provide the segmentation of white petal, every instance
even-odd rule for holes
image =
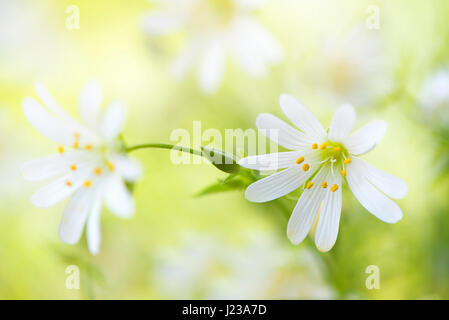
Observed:
[[[298,244],[304,240],[313,224],[323,199],[325,191],[320,185],[324,181],[329,171],[327,168],[319,171],[316,176],[312,180],[314,186],[310,189],[305,189],[295,207],[288,223],[287,230],[287,236],[293,244]]]
[[[255,53],[260,57],[264,64],[269,64],[276,63],[282,60],[283,56],[283,51],[279,44],[271,34],[267,32],[265,28],[256,20],[251,18],[244,19],[240,19],[237,32],[241,33],[243,28],[246,31],[247,43],[252,45]]]
[[[385,172],[358,158],[352,157],[353,163],[346,166],[350,166],[354,164],[362,167],[363,173],[366,178],[375,186],[381,191],[390,197],[397,199],[403,198],[408,192],[408,188],[406,183],[401,179],[395,176]]]
[[[75,121],[57,102],[51,95],[47,89],[42,83],[38,82],[37,82],[35,86],[36,91],[39,97],[45,106],[47,107],[53,112],[61,118],[69,122],[71,121]]]
[[[248,34],[247,30],[243,27],[243,29],[238,23],[234,27],[235,31],[232,33],[232,37],[230,38],[231,44],[232,54],[234,59],[237,64],[242,70],[248,74],[253,77],[260,78],[265,76],[267,72],[267,64],[264,59],[264,57],[252,41],[251,34]]]
[[[67,164],[67,161],[63,154],[55,154],[49,156],[31,161],[24,164],[21,169],[23,175],[26,180],[33,181],[42,180],[58,176],[68,171],[69,168]]]
[[[42,180],[66,174],[71,172],[70,167],[73,163],[74,164],[81,168],[89,162],[101,161],[103,160],[92,153],[83,151],[73,150],[74,151],[64,152],[61,154],[56,154],[45,157],[27,162],[22,167],[22,173],[25,179],[32,181]]]
[[[140,164],[136,161],[123,154],[116,154],[111,156],[109,161],[114,164],[117,173],[126,181],[134,182],[138,180],[142,174],[142,168]]]
[[[69,125],[61,120],[56,118],[46,111],[43,108],[37,101],[31,98],[25,98],[23,102],[23,108],[26,119],[42,134],[48,138],[57,142],[64,145],[72,145],[74,140],[73,141],[73,136],[77,129],[70,125]]]
[[[105,202],[108,208],[114,213],[118,216],[122,218],[130,218],[134,214],[135,206],[134,201],[132,195],[121,178],[117,175],[114,175],[108,180],[105,192]]]
[[[93,158],[90,158],[88,152],[79,152],[79,157],[71,156],[74,160],[73,162],[69,160],[71,164],[76,164],[77,168],[76,171],[68,170],[69,172],[43,187],[37,190],[31,197],[31,201],[36,207],[46,208],[52,206],[70,195],[79,188],[82,184],[92,173],[93,169],[96,165],[97,161]],[[68,164],[67,169],[70,168]],[[77,154],[74,151],[73,154]]]
[[[199,54],[200,46],[200,42],[198,38],[194,38],[189,40],[186,46],[176,58],[173,62],[170,67],[170,72],[175,79],[181,79],[191,70],[195,63],[197,55]]]
[[[167,34],[171,32],[175,31],[183,25],[183,20],[182,22],[181,16],[174,14],[176,13],[164,12],[161,11],[157,12],[152,12],[148,14],[144,17],[142,25],[144,31],[151,35],[160,35]]]
[[[388,223],[394,223],[398,221],[402,218],[402,212],[399,206],[392,200],[375,188],[365,177],[363,167],[358,162],[354,162],[346,166],[346,170],[347,174],[346,178],[351,191],[364,208],[381,220]]]
[[[287,94],[281,94],[279,103],[282,109],[285,114],[292,123],[305,133],[310,136],[319,141],[321,141],[326,138],[326,133],[320,122],[318,120],[307,108],[293,97]]]
[[[293,191],[302,185],[313,172],[313,168],[312,168],[306,172],[302,171],[301,166],[294,166],[273,174],[267,177],[253,183],[246,189],[245,196],[249,201],[256,202],[265,202],[273,200],[283,196]]]
[[[332,120],[330,127],[328,136],[330,140],[340,142],[350,134],[353,128],[356,119],[356,115],[354,109],[351,105],[343,105],[337,109]]]
[[[220,85],[222,81],[224,70],[225,58],[224,54],[224,50],[219,40],[213,40],[205,49],[204,53],[203,53],[199,70],[199,86],[204,92],[211,93],[215,92]]]
[[[325,190],[324,197],[319,215],[316,233],[315,236],[315,243],[318,249],[322,252],[329,251],[334,245],[338,234],[341,211],[342,207],[342,192],[341,175],[337,173],[334,177],[331,173],[328,177],[328,186]],[[338,189],[334,192],[332,192],[330,187],[337,183]]]
[[[78,242],[80,238],[88,215],[91,211],[98,197],[98,193],[92,189],[80,188],[73,196],[70,200],[64,212],[59,229],[59,235],[62,241],[68,244],[74,244]]]
[[[361,155],[373,149],[377,143],[382,139],[385,134],[386,130],[386,123],[383,121],[375,121],[371,123],[364,126],[350,136],[344,139],[343,142],[345,146],[348,150],[350,154]]]
[[[79,141],[82,145],[86,143],[93,145],[99,144],[100,142],[98,138],[88,130],[74,121],[67,121],[57,118],[44,109],[37,101],[31,98],[25,98],[23,101],[23,110],[26,118],[36,130],[48,138],[62,145],[73,146],[75,139],[75,134],[80,135]]]
[[[101,231],[100,227],[101,211],[101,197],[97,197],[92,207],[87,223],[87,236],[88,248],[90,252],[94,255],[98,254],[100,246],[101,240]]]
[[[311,146],[315,141],[306,136],[306,135],[290,126],[286,123],[278,118],[272,115],[267,113],[263,113],[258,116],[256,120],[256,125],[262,134],[266,136],[271,140],[276,143],[290,150],[309,149],[311,148]]]
[[[46,208],[50,207],[55,204],[64,199],[73,193],[81,184],[80,182],[78,183],[72,182],[71,186],[67,186],[67,181],[71,181],[71,177],[72,176],[69,175],[59,178],[51,183],[39,189],[33,194],[31,198],[31,202],[36,206],[42,208]]]
[[[81,94],[79,106],[80,112],[81,117],[85,124],[86,124],[92,128],[96,128],[98,121],[99,116],[102,102],[102,87],[100,81],[96,79],[92,79],[84,84]]]
[[[126,110],[124,106],[121,102],[116,101],[110,104],[105,111],[102,117],[101,122],[101,130],[102,134],[106,141],[110,142],[114,141],[121,132],[126,122]]]
[[[283,152],[270,154],[250,156],[241,159],[238,163],[242,166],[246,168],[258,170],[274,170],[286,168],[295,165],[295,161],[300,157],[300,153],[296,151],[289,152]]]

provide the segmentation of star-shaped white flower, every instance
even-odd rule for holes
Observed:
[[[373,149],[379,140],[384,136],[386,125],[384,121],[374,121],[351,134],[356,118],[354,110],[350,105],[344,105],[336,111],[328,132],[308,109],[292,97],[284,94],[280,98],[280,105],[285,114],[300,130],[295,129],[271,114],[260,114],[256,121],[257,127],[273,141],[292,151],[247,157],[240,160],[239,164],[244,167],[257,170],[270,170],[285,169],[260,180],[250,185],[245,192],[246,199],[255,202],[267,202],[283,196],[303,186],[304,190],[290,218],[287,229],[287,234],[292,243],[298,244],[304,240],[317,218],[315,244],[320,251],[327,251],[332,248],[337,238],[342,204],[342,181],[346,180],[353,194],[366,209],[378,218],[389,223],[394,223],[402,218],[402,212],[399,206],[388,197],[398,199],[404,197],[408,191],[407,185],[400,179],[378,169],[357,157]]]
[[[100,214],[103,201],[118,217],[127,218],[134,214],[135,205],[131,194],[124,181],[134,181],[141,175],[141,168],[121,150],[122,146],[118,138],[125,121],[125,109],[121,102],[112,102],[105,111],[101,112],[102,93],[101,86],[97,80],[91,80],[85,84],[81,95],[79,108],[83,124],[79,123],[60,107],[42,84],[36,84],[36,90],[41,101],[47,108],[45,108],[36,100],[28,97],[23,100],[23,108],[25,117],[40,133],[59,144],[58,152],[49,156],[26,163],[22,169],[25,179],[33,181],[54,178],[52,182],[37,191],[31,198],[32,203],[38,207],[47,208],[72,195],[71,199],[65,209],[60,226],[59,233],[60,237],[65,243],[74,244],[78,242],[82,234],[84,226],[87,220],[87,231],[88,248],[92,254],[98,253],[100,244]]]
[[[388,93],[393,87],[393,83],[391,69],[384,53],[384,50],[380,36],[374,33],[370,33],[361,29],[356,29],[343,37],[332,37],[326,41],[318,60],[314,72],[325,87],[330,98],[338,103],[349,102],[357,107],[361,105],[365,105],[374,100]]]
[[[224,72],[226,59],[228,55],[233,58],[240,68],[248,74],[255,77],[261,77],[266,74],[269,66],[278,62],[282,59],[283,53],[279,44],[258,22],[251,14],[253,10],[261,6],[267,0],[170,0],[168,1],[160,1],[161,8],[151,12],[144,18],[143,27],[146,32],[151,35],[159,35],[171,33],[180,30],[186,31],[188,35],[187,43],[172,65],[172,73],[177,78],[183,78],[193,67],[198,66],[198,80],[200,88],[205,92],[210,93],[216,91],[221,84]]]

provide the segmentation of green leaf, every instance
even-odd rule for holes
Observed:
[[[245,180],[238,176],[230,174],[227,178],[223,180],[219,180],[219,181],[213,184],[208,186],[199,192],[196,196],[202,196],[219,193],[231,191],[236,190],[241,190],[246,188],[247,187],[247,183]]]
[[[207,147],[202,145],[201,149],[204,157],[208,159],[216,168],[224,172],[234,174],[239,172],[241,167],[237,162],[235,157],[231,154],[221,150]]]

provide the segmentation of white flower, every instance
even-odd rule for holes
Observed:
[[[316,219],[318,219],[315,237],[315,244],[320,251],[327,251],[332,248],[337,238],[342,202],[342,182],[345,178],[349,187],[362,206],[378,218],[389,223],[394,223],[402,218],[402,212],[398,205],[388,197],[403,198],[407,192],[407,185],[400,179],[376,168],[357,157],[373,149],[386,132],[386,124],[382,121],[375,121],[363,127],[351,135],[356,116],[353,108],[346,104],[336,111],[328,132],[308,109],[292,97],[284,94],[280,98],[280,105],[285,114],[301,131],[297,130],[270,114],[260,114],[256,121],[257,127],[272,140],[293,151],[246,157],[238,162],[244,167],[257,170],[285,169],[251,184],[247,189],[245,195],[248,200],[255,202],[266,202],[283,196],[304,185],[304,189],[288,223],[287,234],[292,243],[297,244],[304,240]]]
[[[365,104],[382,95],[387,94],[392,87],[392,75],[383,51],[381,40],[377,34],[371,33],[358,29],[341,38],[334,37],[326,41],[314,72],[318,75],[323,84],[327,87],[328,95],[333,99],[339,103],[348,102],[357,106]]]
[[[266,0],[169,0],[160,2],[162,8],[150,13],[145,17],[143,27],[146,32],[152,35],[166,34],[180,29],[188,32],[188,38],[187,43],[173,63],[172,72],[176,78],[183,78],[194,66],[198,66],[198,80],[200,88],[206,92],[214,92],[221,84],[224,72],[227,55],[231,56],[243,71],[254,77],[263,77],[267,72],[267,67],[280,61],[283,55],[282,50],[278,43],[250,14],[252,10],[262,5]]]
[[[442,68],[433,73],[425,82],[420,92],[419,97],[419,102],[420,106],[424,108],[428,113],[431,117],[436,119],[442,123],[449,123],[449,70],[445,68]]]
[[[79,111],[84,124],[80,124],[61,108],[42,84],[38,83],[35,87],[39,97],[47,109],[43,108],[39,102],[32,98],[26,97],[23,102],[24,114],[28,121],[42,134],[60,145],[57,153],[25,164],[22,169],[24,177],[28,180],[42,180],[55,178],[55,180],[37,191],[31,198],[32,203],[38,207],[47,208],[71,195],[71,199],[65,209],[60,226],[59,233],[60,237],[65,243],[74,244],[79,241],[87,219],[87,237],[89,250],[93,254],[98,253],[100,244],[100,214],[103,201],[118,217],[129,218],[134,212],[134,200],[124,181],[135,181],[140,175],[140,166],[125,155],[122,151],[118,137],[125,122],[125,109],[121,102],[112,102],[105,111],[101,113],[102,90],[98,81],[92,80],[85,84],[80,99]]]
[[[322,275],[323,267],[317,257],[305,248],[298,250],[287,250],[278,239],[261,230],[252,230],[252,232],[247,232],[239,245],[227,243],[215,235],[191,235],[187,237],[181,237],[181,246],[160,248],[160,252],[156,255],[155,266],[152,277],[152,282],[163,295],[162,298],[181,299],[250,299],[309,298],[333,298],[332,291],[325,285]]]

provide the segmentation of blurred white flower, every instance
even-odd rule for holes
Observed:
[[[156,286],[163,294],[171,298],[182,299],[195,299],[199,298],[216,299],[310,298],[323,299],[332,298],[333,292],[324,282],[322,275],[322,267],[314,255],[306,250],[294,251],[288,250],[281,245],[278,240],[262,232],[257,232],[245,240],[239,246],[227,244],[213,237],[205,235],[192,235],[184,239],[182,247],[173,247],[163,248],[160,252],[153,272],[153,276]]]
[[[87,237],[89,250],[93,254],[98,253],[100,244],[100,215],[103,201],[106,206],[119,217],[128,218],[134,213],[134,200],[124,181],[135,181],[140,175],[140,166],[124,154],[118,137],[125,123],[125,109],[121,102],[112,102],[105,111],[101,113],[102,91],[100,83],[94,79],[85,84],[80,99],[79,109],[83,124],[79,123],[60,107],[42,84],[38,83],[35,88],[46,109],[35,99],[27,97],[23,102],[23,110],[26,118],[41,134],[60,144],[57,153],[25,164],[21,169],[25,178],[32,181],[56,178],[53,182],[35,192],[31,199],[32,203],[38,207],[47,208],[71,195],[72,196],[64,212],[59,231],[60,238],[66,243],[75,245],[79,240],[87,219]]]
[[[419,94],[419,105],[425,109],[429,117],[441,123],[449,123],[449,70],[446,68],[441,68],[435,72],[428,78],[427,78],[422,87]]]
[[[203,91],[210,93],[216,91],[222,82],[227,56],[231,56],[242,70],[253,77],[261,77],[266,75],[269,66],[278,62],[282,59],[283,53],[279,44],[259,23],[250,12],[264,4],[267,0],[169,0],[165,1],[157,1],[161,8],[151,12],[144,18],[143,28],[149,35],[163,35],[179,30],[187,31],[188,35],[187,42],[179,55],[172,64],[171,71],[176,78],[183,78],[193,67],[198,67],[198,84]]]
[[[180,247],[168,247],[160,248],[156,257],[156,265],[153,272],[156,287],[164,294],[172,298],[193,298],[197,294],[206,291],[211,279],[215,278],[220,273],[219,258],[218,253],[223,251],[224,246],[217,242],[212,237],[188,235],[183,237],[182,244]]]
[[[403,217],[400,207],[388,197],[399,199],[404,197],[408,190],[406,184],[400,179],[376,168],[357,157],[371,151],[384,135],[386,130],[386,123],[382,121],[375,121],[363,127],[350,136],[356,117],[354,109],[348,105],[344,105],[336,111],[328,132],[323,128],[321,124],[307,108],[292,97],[284,94],[280,98],[280,105],[287,118],[298,127],[301,131],[295,129],[271,114],[260,114],[256,121],[257,127],[272,140],[284,147],[293,151],[247,157],[240,160],[239,164],[244,167],[257,170],[269,170],[286,169],[251,184],[244,193],[247,199],[254,202],[267,202],[283,196],[304,185],[304,190],[290,218],[287,229],[287,234],[292,243],[298,244],[304,240],[316,219],[317,221],[315,243],[318,249],[323,252],[331,249],[337,238],[342,202],[342,180],[345,178],[353,194],[366,209],[378,218],[389,223],[395,223]]]
[[[377,33],[357,29],[342,37],[333,37],[325,42],[314,71],[317,75],[319,80],[327,89],[327,93],[331,99],[337,102],[337,104],[348,102],[356,106],[367,104],[371,102],[375,99],[389,93],[392,88],[392,73],[382,47],[381,39]]]
[[[17,0],[13,1],[0,1],[0,66],[3,75],[10,80],[20,81],[24,78],[28,78],[30,74],[35,74],[39,72],[49,72],[54,65],[55,67],[59,45],[57,37],[57,32],[52,27],[50,16],[46,14],[45,5],[39,4],[31,0]],[[33,56],[28,53],[33,51]]]

